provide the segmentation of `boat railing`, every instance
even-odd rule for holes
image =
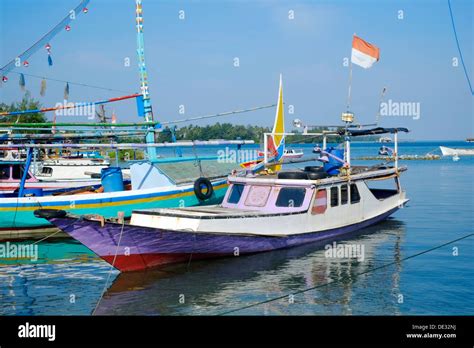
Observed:
[[[408,132],[408,129],[404,128],[386,128],[378,127],[371,129],[358,129],[354,130],[342,127],[337,130],[331,130],[319,132],[315,132],[291,133],[286,132],[282,133],[264,133],[264,158],[263,162],[265,167],[273,166],[276,164],[271,162],[268,151],[268,136],[284,136],[299,135],[316,137],[317,136],[323,137],[323,144],[320,150],[320,154],[330,157],[342,163],[348,174],[350,174],[351,166],[351,142],[350,140],[352,136],[358,136],[380,134],[387,134],[385,133],[393,134],[394,147],[392,156],[395,164],[394,166],[398,171],[399,167],[398,138],[398,132]],[[327,145],[327,137],[330,135],[335,135],[344,136],[344,158],[342,159],[326,151]]]

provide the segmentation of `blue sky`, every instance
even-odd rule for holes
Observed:
[[[385,126],[406,126],[411,130],[410,139],[461,139],[474,136],[474,113],[473,98],[461,65],[452,67],[452,57],[459,57],[451,25],[447,0],[368,1],[169,1],[144,0],[146,54],[151,94],[156,120],[167,121],[276,103],[279,73],[283,74],[285,103],[294,106],[294,115],[286,114],[288,127],[292,119],[298,117],[308,124],[333,124],[339,122],[341,112],[345,110],[348,81],[348,68],[343,66],[343,58],[350,57],[352,33],[378,46],[381,52],[381,59],[369,70],[354,66],[352,109],[359,122],[369,123],[375,120],[381,88],[387,87],[386,100],[420,103],[421,114],[418,120],[408,117],[383,117],[381,124]],[[72,23],[70,32],[62,32],[51,41],[54,66],[48,67],[46,53],[43,49],[29,59],[30,67],[17,69],[26,73],[75,82],[102,86],[128,92],[139,91],[138,70],[136,66],[134,0],[90,0],[89,12]],[[4,65],[59,22],[80,0],[0,0],[0,65]],[[451,0],[460,44],[470,79],[474,82],[473,31],[473,2],[469,0]],[[26,77],[27,89],[47,107],[62,101],[64,83],[49,82],[45,98],[39,95],[40,80]],[[70,85],[70,101],[93,101],[127,94]],[[218,121],[244,124],[273,125],[274,110],[268,110],[222,118]],[[127,101],[107,105],[107,111],[115,110],[119,121],[138,121],[134,102]],[[16,74],[9,74],[9,83],[0,90],[0,102],[20,101],[22,95]],[[185,10],[185,20],[179,20],[179,10]],[[124,67],[125,57],[130,57],[131,67]],[[185,105],[185,115],[179,115],[179,105]],[[235,56],[240,59],[240,67],[233,66]],[[294,20],[287,18],[290,10],[294,10]],[[398,19],[399,10],[403,11],[404,19]],[[200,126],[217,120],[203,120]],[[70,118],[63,121],[78,121]]]

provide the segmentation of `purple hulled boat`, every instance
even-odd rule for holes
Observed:
[[[344,236],[385,219],[407,202],[404,191],[400,189],[399,175],[406,168],[354,168],[350,176],[344,175],[328,176],[312,167],[306,171],[282,172],[276,175],[246,176],[230,176],[228,190],[221,205],[169,209],[134,210],[130,222],[122,222],[112,219],[107,220],[97,216],[74,216],[63,211],[42,209],[35,212],[37,216],[46,219],[83,244],[120,271],[132,271],[199,259],[226,256],[236,256],[284,248]],[[372,180],[387,180],[395,178],[395,189],[370,189],[367,183]]]

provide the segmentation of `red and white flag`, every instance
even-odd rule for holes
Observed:
[[[114,110],[111,117],[111,122],[112,124],[116,124],[117,122],[117,120],[116,115]],[[113,130],[117,127],[112,126],[111,129]]]
[[[362,67],[366,69],[371,67],[375,62],[379,60],[380,55],[380,51],[378,47],[369,43],[354,35],[353,38],[352,47],[351,62]]]

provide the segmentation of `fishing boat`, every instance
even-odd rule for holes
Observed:
[[[38,166],[36,173],[36,177],[44,181],[75,181],[85,179],[89,179],[89,180],[95,176],[96,179],[100,177],[101,170],[110,166],[110,162],[104,159],[82,158],[62,158],[43,160]]]
[[[0,194],[0,230],[11,231],[19,230],[48,227],[53,226],[45,219],[36,217],[33,213],[38,208],[60,209],[75,214],[91,214],[99,212],[106,218],[114,217],[123,220],[130,218],[132,210],[165,207],[186,207],[198,205],[215,204],[221,202],[227,187],[227,175],[238,167],[237,163],[224,161],[219,163],[217,156],[201,157],[196,154],[192,157],[158,158],[156,151],[159,147],[175,148],[213,145],[221,146],[253,144],[253,141],[240,140],[218,141],[199,141],[164,143],[155,143],[155,137],[161,129],[160,123],[154,120],[148,85],[149,78],[146,70],[144,50],[143,13],[141,1],[137,0],[136,7],[137,39],[137,49],[140,77],[140,93],[89,103],[70,103],[48,108],[0,112],[1,117],[17,117],[24,114],[60,111],[132,99],[136,99],[137,115],[143,118],[144,122],[127,124],[113,123],[32,123],[6,122],[1,124],[5,127],[11,127],[0,140],[8,144],[0,145],[0,149],[16,148],[19,153],[26,154],[24,168],[17,192]],[[109,163],[103,161],[93,164],[100,173],[100,179],[92,185],[78,188],[78,181],[74,182],[75,188],[50,191],[46,191],[41,187],[29,186],[29,172],[33,158],[34,150],[48,151],[52,149],[62,149],[66,151],[115,150],[117,160],[119,151],[141,149],[146,151],[147,161],[134,161],[130,168],[129,183],[125,179],[120,167],[109,167]],[[96,129],[92,134],[79,132],[75,129],[73,133],[29,134],[12,134],[13,129],[24,127],[37,130],[42,127],[52,130],[53,125],[57,129],[61,127],[101,127],[113,129],[123,127],[133,127],[134,131],[144,135],[145,143],[126,144],[121,142],[99,143],[79,143],[80,139],[114,138],[118,135]],[[43,163],[39,175],[44,183],[50,178],[55,182],[73,182],[73,177],[90,175],[85,171],[93,160],[80,158],[61,158],[56,161],[51,159]],[[73,11],[82,11],[84,7],[80,5]],[[91,176],[98,176],[93,171]],[[124,136],[132,136],[131,132]]]
[[[6,230],[30,228],[42,228],[46,226],[51,226],[48,221],[34,216],[33,211],[41,207],[48,207],[52,209],[64,209],[70,212],[82,214],[90,214],[100,211],[105,217],[116,217],[120,214],[125,218],[130,218],[133,209],[148,208],[190,206],[217,203],[221,201],[225,193],[227,185],[226,176],[239,165],[232,163],[219,163],[213,158],[204,158],[185,157],[177,159],[173,158],[157,160],[153,163],[148,161],[137,161],[130,166],[130,183],[124,182],[120,168],[110,167],[111,174],[102,174],[101,184],[77,189],[52,191],[45,192],[40,189],[24,189],[14,193],[4,193],[0,195],[0,229]],[[176,146],[186,146],[177,142]],[[235,141],[242,143],[246,141]],[[157,146],[166,144],[155,144]]]
[[[337,175],[330,175],[326,172],[312,168],[307,171],[282,172],[272,175],[228,176],[229,185],[222,204],[213,206],[172,209],[160,209],[134,210],[129,223],[107,220],[97,216],[76,216],[63,211],[41,210],[35,212],[36,216],[46,218],[56,226],[86,246],[106,261],[121,271],[133,271],[195,259],[248,254],[290,247],[347,235],[385,219],[407,203],[406,193],[400,187],[399,176],[407,167],[385,167],[381,168],[357,167],[349,171],[342,171]],[[395,189],[369,189],[367,183],[372,180],[390,180],[395,180]],[[130,254],[117,253],[119,239],[121,246],[128,248]]]
[[[48,175],[47,171],[51,170],[53,169],[47,166],[43,168],[44,173],[34,174],[32,170],[28,170],[25,183],[25,189],[40,189],[44,191],[67,189],[83,187],[100,184],[100,169],[99,172],[99,179],[95,179],[90,176],[83,175],[78,179],[79,174],[69,176],[67,171],[63,171],[63,176],[58,178],[57,176]],[[25,160],[0,160],[0,193],[11,193],[19,189],[24,170]]]
[[[373,134],[373,129],[361,130],[351,130],[346,127],[333,133],[346,137],[344,149],[324,148],[319,150],[321,156],[327,157],[323,166],[310,166],[298,171],[279,171],[284,148],[284,132],[265,133],[264,144],[278,150],[272,157],[266,151],[262,171],[248,170],[228,176],[229,187],[221,204],[203,207],[190,207],[170,209],[134,209],[130,222],[107,219],[99,215],[80,216],[57,210],[43,209],[35,211],[35,216],[44,218],[83,244],[120,271],[134,271],[198,259],[249,254],[274,250],[351,235],[356,231],[385,219],[407,203],[406,193],[401,187],[399,177],[407,168],[397,166],[398,132],[407,132],[407,128],[377,128],[378,134],[387,133],[395,135],[395,166],[379,165],[370,167],[350,166],[350,137]],[[368,182],[390,180],[394,185],[390,189],[369,188]],[[282,85],[280,80],[279,98],[276,117],[278,123],[283,123]],[[330,132],[307,134],[322,136],[326,145],[326,137]],[[128,253],[123,253],[125,247]]]
[[[441,151],[443,156],[470,156],[474,155],[474,148],[452,148],[441,146],[440,145],[440,149]]]
[[[385,146],[383,146],[379,149],[378,153],[379,155],[384,156],[388,156],[392,154],[392,150],[389,148]]]

